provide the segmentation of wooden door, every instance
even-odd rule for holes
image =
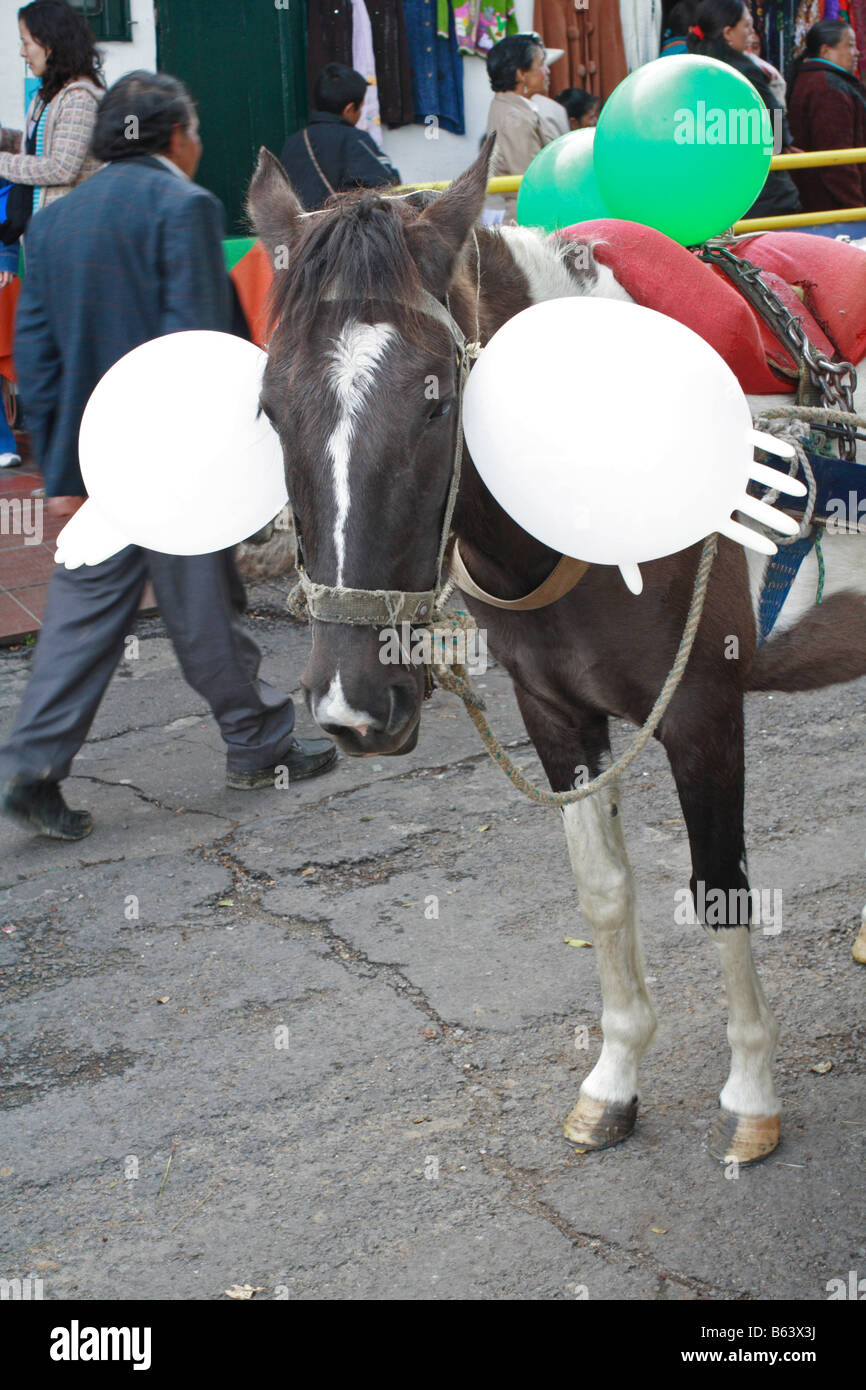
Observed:
[[[279,156],[286,137],[306,122],[306,0],[156,0],[157,67],[185,81],[198,107],[204,154],[196,180],[216,194],[225,205],[227,236],[244,234],[243,200],[261,144]]]

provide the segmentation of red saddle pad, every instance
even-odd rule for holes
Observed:
[[[618,281],[636,302],[674,318],[702,336],[726,360],[747,393],[766,394],[794,392],[797,382],[781,378],[772,369],[773,363],[795,372],[796,365],[757,313],[723,274],[656,230],[616,219],[580,223],[561,232],[561,236],[590,245],[597,260],[610,268]],[[762,268],[764,280],[802,323],[810,340],[827,354],[857,363],[866,355],[866,254],[850,244],[794,231],[759,234],[730,248],[736,253]],[[802,301],[794,287],[803,291]]]

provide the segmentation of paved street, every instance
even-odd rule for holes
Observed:
[[[592,948],[564,944],[590,935],[578,912],[559,817],[519,797],[489,760],[459,703],[439,691],[426,709],[418,748],[407,758],[340,762],[330,775],[283,789],[248,794],[225,790],[222,745],[202,700],[185,686],[158,620],[141,622],[139,654],[120,670],[66,791],[72,805],[91,808],[98,825],[87,841],[57,845],[0,824],[0,1067],[0,1277],[41,1276],[46,1298],[220,1299],[234,1283],[260,1288],[257,1298],[825,1299],[830,1278],[866,1277],[864,969],[850,955],[866,891],[866,680],[807,696],[752,696],[748,709],[747,827],[752,885],[782,892],[782,931],[756,937],[755,950],[769,1001],[782,1026],[777,1079],[784,1106],[782,1147],[764,1164],[732,1178],[706,1154],[705,1135],[727,1067],[724,995],[714,951],[700,928],[675,923],[675,891],[689,882],[686,837],[665,757],[653,746],[628,771],[623,809],[638,885],[647,966],[661,1027],[643,1070],[642,1110],[631,1141],[603,1154],[578,1156],[563,1143],[559,1128],[599,1047],[600,994]],[[254,590],[254,625],[268,677],[297,689],[309,636],[281,613],[282,586]],[[479,677],[494,726],[532,775],[541,778],[502,671]],[[27,654],[0,651],[0,735],[5,736],[26,681]]]

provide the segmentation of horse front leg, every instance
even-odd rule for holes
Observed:
[[[701,710],[701,727],[689,728],[688,721],[673,722],[674,736],[662,735],[670,758],[689,835],[693,868],[691,891],[704,924],[719,953],[728,1002],[728,1039],[731,1055],[730,1073],[720,1094],[720,1110],[712,1125],[708,1140],[709,1151],[722,1162],[754,1163],[773,1151],[778,1144],[780,1107],[773,1082],[772,1065],[779,1029],[767,1003],[753,960],[751,937],[752,901],[747,877],[743,824],[744,778],[742,701],[731,700],[727,706]]]
[[[625,1140],[634,1128],[638,1103],[638,1065],[656,1030],[656,1016],[646,986],[636,923],[634,882],[625,844],[617,788],[613,783],[598,793],[563,808],[563,823],[581,909],[592,935],[601,983],[603,1044],[599,1059],[582,1084],[578,1101],[564,1123],[564,1135],[569,1142],[584,1149],[604,1149]],[[550,712],[518,688],[518,699],[527,728],[555,791],[569,790],[580,780],[596,776],[610,756],[606,719],[587,713],[579,720],[579,728],[566,728],[554,722]]]
[[[638,1105],[638,1065],[656,1030],[656,1015],[647,990],[636,922],[634,882],[623,835],[617,787],[615,782],[585,800],[563,808],[564,827],[581,910],[591,929],[602,989],[602,1049],[598,1061],[581,1085],[579,1100],[564,1123],[565,1138],[579,1147],[602,1149],[626,1139],[634,1127]]]
[[[727,1164],[733,1160],[743,1165],[758,1161],[777,1148],[780,1131],[780,1106],[773,1083],[772,1067],[779,1027],[768,1006],[754,965],[749,925],[719,927],[713,934],[720,955],[729,1008],[728,1039],[731,1051],[731,1066],[728,1078],[720,1094],[720,1108],[707,1139],[710,1154]]]

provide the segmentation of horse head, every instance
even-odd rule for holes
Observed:
[[[274,264],[273,323],[260,403],[283,441],[287,487],[297,521],[313,629],[312,653],[301,680],[313,718],[348,754],[408,753],[416,743],[425,683],[425,667],[411,662],[403,645],[398,662],[387,658],[400,617],[423,622],[431,607],[421,599],[436,590],[458,441],[462,334],[442,307],[458,273],[484,201],[492,140],[487,140],[474,164],[441,196],[385,197],[370,191],[334,196],[321,212],[305,215],[279,162],[263,149],[250,189],[248,210]]]

